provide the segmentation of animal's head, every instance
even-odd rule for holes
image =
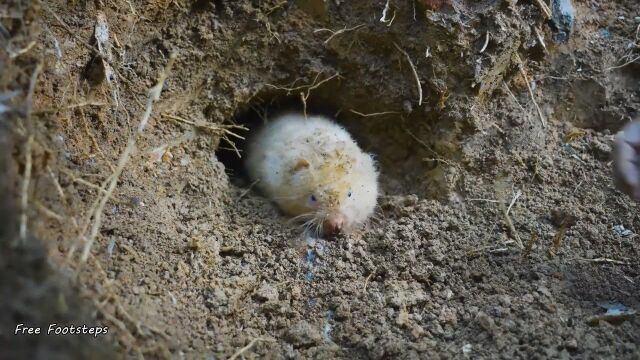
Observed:
[[[351,230],[364,223],[373,212],[376,205],[378,191],[377,174],[371,155],[360,153],[355,157],[348,157],[339,151],[333,154],[321,154],[322,159],[298,159],[292,168],[292,180],[291,187],[292,195],[296,200],[297,208],[290,212],[297,215],[294,219],[301,221],[305,228],[316,234],[333,234]]]

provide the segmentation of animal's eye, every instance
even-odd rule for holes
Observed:
[[[317,200],[316,196],[313,194],[311,194],[310,199],[312,202],[316,202]]]
[[[350,190],[347,195],[349,197],[353,196],[352,195],[352,193]]]

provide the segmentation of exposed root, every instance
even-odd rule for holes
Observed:
[[[549,256],[553,257],[557,255],[565,235],[566,231],[570,226],[570,221],[571,221],[570,217],[566,217],[563,221],[558,232],[554,235],[552,248],[548,251]]]
[[[252,183],[251,183],[249,187],[241,193],[237,199],[237,201],[241,200],[243,197],[247,195],[256,184],[260,182],[260,179],[256,180]]]
[[[639,60],[640,60],[640,55],[620,65],[609,67],[604,69],[604,71],[609,71],[615,69],[621,68],[629,65]]]
[[[83,110],[80,107],[80,118],[82,119],[83,125],[85,132],[91,141],[94,147],[102,159],[105,161],[112,173],[115,169],[110,161],[100,147],[97,140],[89,127],[88,121],[87,121]]]
[[[510,210],[517,199],[521,196],[521,192],[519,191],[514,194],[513,200],[512,199],[508,208],[505,208],[504,203],[500,202],[500,207],[503,213],[505,220],[507,226],[512,237],[515,239],[516,243],[521,250],[525,248],[522,241],[519,236],[518,232],[517,232],[509,215]]]
[[[39,201],[35,200],[34,203],[37,209],[45,215],[58,221],[63,224],[64,218],[64,217],[51,210],[44,205]]]
[[[551,19],[552,14],[550,9],[548,5],[542,0],[535,0],[536,3],[540,8],[546,20]]]
[[[325,45],[329,43],[332,39],[338,35],[348,32],[357,30],[358,29],[365,26],[365,24],[361,24],[350,28],[346,28],[346,25],[343,29],[335,31],[334,31],[330,29],[323,28],[314,30],[314,33],[325,32],[329,32],[332,34],[322,43],[325,44]]]
[[[350,109],[350,112],[363,117],[370,117],[387,115],[396,114],[402,114],[401,112],[395,111],[389,111],[373,113],[365,114],[357,111],[353,109]]]
[[[276,342],[276,341],[272,339],[260,338],[256,338],[252,340],[249,344],[235,352],[229,359],[230,360],[234,360],[241,356],[245,352],[252,348],[257,342]]]
[[[533,248],[538,236],[536,231],[532,232],[531,236],[526,246],[525,251],[522,255],[522,257],[523,259],[529,257],[533,249]]]
[[[486,49],[489,43],[490,36],[490,32],[488,31],[486,32],[485,41],[479,53],[482,54]]]
[[[516,58],[518,62],[519,66],[519,69],[521,73],[524,78],[528,90],[533,103],[536,109],[543,127],[546,128],[546,121],[538,104],[536,101],[535,96],[531,87],[530,82],[525,70],[524,69],[524,65],[520,57],[516,53]]]
[[[318,78],[323,72],[319,72],[316,76],[311,84],[294,87],[295,83],[301,79],[296,79],[292,84],[285,86],[279,86],[271,84],[265,84],[265,86],[285,91],[289,94],[296,92],[300,90],[307,90],[307,92],[316,88],[336,77],[340,77],[339,72],[322,80],[318,82]]]
[[[34,135],[30,134],[25,145],[25,168],[23,178],[21,193],[21,209],[19,233],[20,241],[26,243],[28,219],[28,196],[32,170],[32,147],[34,139]]]
[[[31,77],[26,102],[26,119],[27,139],[25,146],[25,166],[22,183],[21,192],[21,210],[19,230],[19,236],[20,240],[23,244],[26,242],[28,222],[28,216],[29,190],[32,172],[32,150],[34,139],[34,126],[32,117],[33,107],[33,97],[38,76],[42,68],[42,64],[40,62],[36,67]]]
[[[394,42],[394,46],[405,56],[409,64],[415,78],[418,92],[418,105],[420,106],[422,105],[423,97],[422,88],[418,74],[416,69],[411,59],[411,58],[407,52],[401,48]]]
[[[520,104],[515,96],[506,83],[506,82],[503,81],[503,85],[505,89],[510,96],[518,106],[525,115],[526,113],[526,111],[522,105]]]
[[[32,49],[36,44],[36,41],[32,41],[24,48],[16,50],[12,50],[6,49],[8,51],[10,55],[9,56],[11,60],[12,60],[26,53]]]
[[[582,258],[578,258],[578,260],[587,262],[604,263],[608,263],[620,265],[631,265],[634,263],[628,262],[608,258],[604,258],[599,258],[590,259]]]
[[[384,8],[382,14],[382,16],[379,21],[385,23],[391,22],[389,21],[391,20],[387,18],[389,10],[390,10],[390,0],[387,0]]]
[[[230,145],[238,157],[242,158],[240,151],[229,137],[230,136],[238,139],[245,140],[245,137],[244,137],[235,133],[230,129],[248,130],[249,129],[241,125],[232,124],[230,125],[206,123],[207,122],[195,122],[178,116],[165,113],[162,113],[161,116],[174,121],[190,125],[200,130],[206,131],[218,136]]]
[[[336,77],[340,77],[339,72],[322,80],[318,82],[318,78],[323,72],[319,72],[314,79],[311,85],[304,85],[293,88],[289,87],[283,87],[270,84],[264,84],[267,86],[277,89],[286,91],[288,95],[289,94],[295,91],[306,90],[306,92],[302,91],[299,92],[303,106],[303,112],[306,119],[307,115],[306,111],[307,105],[307,101],[310,95],[311,90],[318,88],[318,87]],[[300,79],[296,79],[291,86],[292,86]]]
[[[142,134],[147,124],[152,112],[154,103],[159,99],[166,79],[175,61],[176,57],[175,53],[172,53],[166,66],[160,74],[156,83],[149,91],[145,111],[142,116],[136,133],[130,136],[126,147],[119,159],[117,166],[111,177],[107,188],[106,189],[107,193],[101,198],[95,210],[92,215],[94,222],[89,235],[85,242],[81,258],[81,262],[85,262],[89,256],[92,245],[96,238],[101,225],[103,209],[117,185],[118,180],[124,168],[128,162],[133,151],[136,146],[137,137]]]
[[[365,280],[363,288],[363,294],[367,292],[366,291],[370,278],[376,273],[377,268],[376,268],[369,274]]]
[[[522,191],[518,190],[514,195],[514,196],[508,207],[506,211],[507,216],[508,215],[511,209],[515,203],[522,194]]]

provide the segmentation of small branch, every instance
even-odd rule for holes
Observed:
[[[418,105],[422,105],[423,96],[422,89],[419,77],[416,69],[408,53],[401,48],[394,42],[394,46],[403,54],[404,54],[409,64],[415,78],[418,91],[418,95],[419,97],[418,101]]]
[[[515,240],[520,249],[524,249],[524,245],[517,232],[509,215],[510,210],[515,203],[517,199],[522,195],[521,191],[518,191],[514,196],[508,208],[505,208],[504,203],[500,202],[499,208],[502,210],[505,221],[511,235]]]

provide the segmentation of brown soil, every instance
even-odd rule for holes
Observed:
[[[608,163],[613,134],[640,109],[640,50],[638,9],[636,0],[575,1],[576,21],[567,43],[553,43],[553,27],[535,1],[390,1],[385,22],[381,21],[386,1],[119,0],[23,2],[11,2],[2,18],[0,100],[11,106],[0,129],[8,160],[6,222],[0,259],[3,313],[0,343],[14,346],[16,357],[116,353],[124,357],[228,358],[250,344],[240,357],[295,358],[637,358],[640,354],[640,320],[636,315],[615,324],[589,321],[609,302],[640,310],[640,244],[634,231],[640,227],[637,205],[613,187]],[[332,240],[304,240],[268,200],[250,190],[232,146],[242,147],[239,125],[252,129],[272,113],[289,108],[334,115],[380,163],[383,192],[375,218],[364,230]],[[87,343],[76,337],[14,337],[13,330],[19,320],[36,323],[88,323],[109,326],[109,335]],[[98,220],[93,213],[121,159],[130,138],[137,144]],[[148,93],[173,55],[177,56],[143,132],[136,132],[148,102]],[[27,239],[19,240],[21,189],[29,169]],[[110,31],[98,50],[94,30],[102,16]],[[94,243],[86,246],[95,222],[100,224]],[[412,66],[420,79],[421,102]],[[56,307],[63,292],[67,306]],[[633,232],[623,237],[618,224]],[[104,80],[110,66],[114,72],[110,80]],[[1,96],[18,91],[9,101]]]

